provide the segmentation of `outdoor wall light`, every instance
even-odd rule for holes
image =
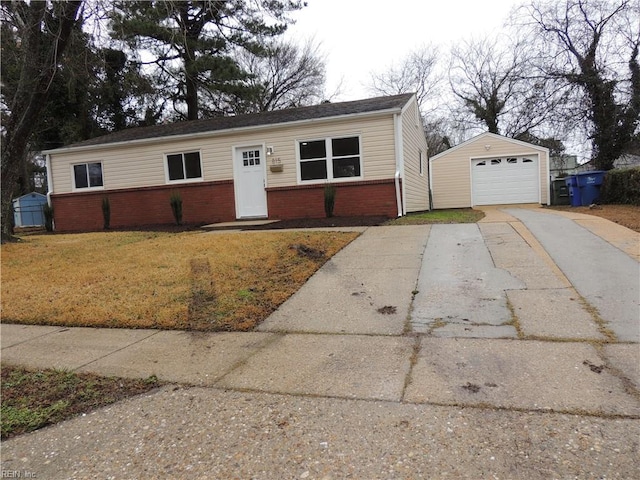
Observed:
[[[266,148],[266,152],[268,156],[274,155],[273,154],[274,150],[273,146],[267,146]]]
[[[486,151],[489,151],[491,147],[491,145],[485,145],[484,147]]]

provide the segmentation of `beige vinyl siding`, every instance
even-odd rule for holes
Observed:
[[[275,172],[267,171],[267,186],[272,187],[278,187],[289,186],[298,184],[298,155],[297,148],[298,142],[309,140],[316,140],[354,136],[359,136],[361,140],[361,147],[362,179],[367,180],[393,178],[395,161],[393,134],[393,123],[391,115],[353,120],[336,120],[319,122],[294,128],[281,128],[270,133],[265,145],[274,147],[273,159],[280,159],[283,166],[283,172]]]
[[[462,208],[472,206],[471,190],[471,159],[494,158],[512,156],[536,156],[539,160],[540,182],[540,203],[546,204],[548,200],[548,180],[547,176],[548,154],[545,149],[495,136],[481,136],[467,144],[444,152],[433,159],[430,164],[432,179],[433,208],[437,209],[452,208]],[[486,145],[490,147],[487,151]]]
[[[432,178],[432,196],[434,209],[458,208],[471,207],[471,199],[470,158],[462,155],[451,155],[433,160],[430,165]]]
[[[424,132],[418,109],[417,103],[414,98],[402,114],[402,132],[404,167],[404,172],[403,183],[406,190],[405,200],[407,212],[423,211],[429,209],[428,202],[427,149],[428,149]],[[420,152],[422,152],[423,170],[422,175],[420,172]]]
[[[104,190],[166,185],[165,154],[198,151],[201,157],[203,181],[233,180],[233,155],[236,147],[250,146],[273,147],[274,153],[268,158],[264,152],[267,168],[267,186],[273,187],[297,185],[297,141],[330,137],[339,137],[357,135],[361,137],[362,172],[364,180],[387,179],[393,177],[395,170],[394,136],[392,115],[386,114],[356,118],[330,119],[290,126],[282,125],[239,132],[214,132],[210,135],[184,139],[168,138],[136,144],[115,144],[75,151],[51,153],[51,161],[54,193],[68,193],[73,191],[71,165],[76,163],[103,162]],[[277,158],[283,166],[283,172],[271,172],[268,167]]]

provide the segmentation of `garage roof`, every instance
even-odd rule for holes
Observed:
[[[485,132],[461,143],[430,158],[430,162],[436,160],[472,143],[474,143],[483,139],[494,139],[511,142],[515,145],[532,149],[536,149],[545,152],[549,150],[546,148],[511,138],[488,132]]]

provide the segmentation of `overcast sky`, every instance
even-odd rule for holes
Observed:
[[[307,0],[308,6],[293,14],[296,23],[288,28],[289,35],[299,41],[313,37],[321,44],[321,49],[326,56],[327,76],[327,94],[331,95],[342,81],[340,94],[332,100],[341,101],[355,100],[371,96],[366,87],[370,80],[372,71],[384,72],[394,61],[398,62],[411,51],[430,43],[441,45],[443,52],[447,52],[449,45],[461,39],[500,31],[512,8],[521,2],[516,0],[389,0],[382,2],[371,0]]]

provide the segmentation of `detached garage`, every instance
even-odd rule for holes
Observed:
[[[549,149],[490,133],[484,133],[431,158],[430,163],[430,179],[433,201],[433,209],[458,208],[486,205],[530,203],[549,204]]]

